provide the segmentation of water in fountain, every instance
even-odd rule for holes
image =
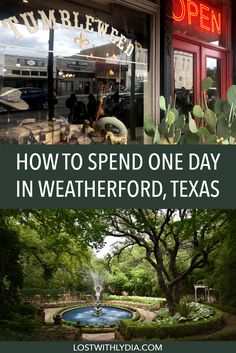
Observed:
[[[75,322],[75,323],[79,321],[82,325],[103,326],[115,325],[119,323],[123,319],[132,319],[132,313],[128,310],[124,308],[105,306],[102,307],[102,314],[97,316],[94,312],[95,309],[94,306],[87,306],[85,307],[81,307],[75,308],[68,310],[62,314],[63,320],[71,322]]]
[[[89,306],[74,308],[66,311],[61,315],[65,321],[75,322],[79,322],[83,325],[102,326],[116,325],[123,319],[132,319],[132,313],[127,309],[109,306],[102,306],[101,303],[102,299],[101,294],[103,288],[104,278],[99,274],[90,271],[90,276],[93,280],[93,284],[95,292],[95,302],[94,306]]]
[[[93,281],[95,293],[96,303],[93,312],[95,316],[99,316],[103,314],[103,311],[101,307],[101,295],[103,280],[99,275],[91,271],[91,274]]]
[[[100,298],[100,294],[103,288],[104,279],[102,275],[94,272],[92,271],[90,271],[90,274],[93,281],[94,291],[95,289],[96,297],[99,293],[99,300]],[[96,298],[97,300],[97,297]]]

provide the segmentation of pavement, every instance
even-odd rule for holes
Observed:
[[[60,309],[61,308],[47,308],[43,311],[45,312],[45,322],[48,323],[53,323],[54,321],[53,322],[53,317],[54,313]]]
[[[111,341],[115,340],[115,333],[113,332],[109,333],[105,333],[93,334],[82,334],[82,340],[85,341]]]

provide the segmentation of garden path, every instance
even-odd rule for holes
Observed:
[[[226,325],[223,328],[216,332],[208,335],[203,336],[204,340],[210,340],[214,339],[215,340],[219,339],[220,341],[221,337],[223,339],[229,335],[233,337],[235,341],[236,333],[236,316],[228,313],[224,313],[224,317],[226,321]]]
[[[82,340],[85,341],[110,341],[115,340],[115,333],[113,332],[111,332],[109,333],[90,334],[85,334],[85,332],[82,336]]]
[[[236,316],[231,314],[225,313],[225,318],[227,322],[226,326],[221,330],[230,330],[235,329],[236,331]]]
[[[156,313],[155,315],[155,312],[153,312],[146,310],[142,308],[140,308],[138,309],[141,315],[144,319],[148,321],[152,321],[155,317]]]
[[[53,316],[55,312],[59,310],[59,308],[45,308],[44,313],[45,311],[45,322],[48,323],[53,323]]]

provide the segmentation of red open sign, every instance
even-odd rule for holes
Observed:
[[[189,32],[193,31],[196,32],[206,33],[216,40],[220,36],[222,32],[222,13],[216,8],[200,1],[186,0],[173,0],[173,17],[176,27],[183,27]]]

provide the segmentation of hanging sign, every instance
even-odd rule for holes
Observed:
[[[1,21],[3,27],[8,28],[12,31],[17,39],[23,38],[24,36],[17,25],[23,22],[23,24],[29,33],[36,33],[41,29],[45,30],[54,29],[72,29],[80,31],[79,37],[74,39],[75,43],[79,43],[81,47],[90,44],[89,40],[84,39],[83,32],[89,32],[87,33],[97,32],[97,37],[103,38],[108,35],[108,40],[122,51],[128,56],[131,56],[134,49],[132,42],[117,29],[105,22],[90,15],[80,16],[78,12],[73,11],[73,14],[66,10],[49,10],[48,15],[42,10],[38,10],[36,16],[33,11],[20,14],[18,18],[15,15]]]
[[[174,25],[175,29],[180,29],[184,30],[189,34],[204,34],[205,37],[202,39],[209,40],[217,40],[222,33],[222,9],[214,7],[212,5],[204,3],[200,1],[186,0],[173,0],[173,15]]]

